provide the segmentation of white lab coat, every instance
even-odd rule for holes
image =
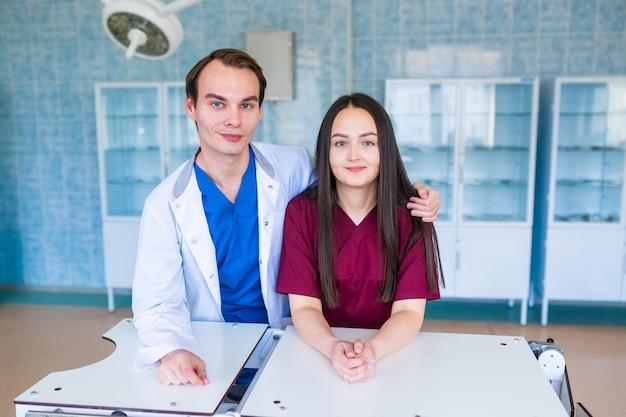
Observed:
[[[134,280],[132,305],[135,325],[141,345],[136,363],[139,367],[154,364],[164,355],[176,349],[185,349],[199,356],[200,352],[190,327],[190,321],[222,321],[219,278],[214,245],[209,231],[193,166],[193,157],[165,179],[146,199],[142,215]],[[271,327],[282,327],[284,318],[289,314],[287,296],[275,292],[282,242],[285,210],[288,202],[312,183],[314,177],[311,157],[305,148],[280,146],[263,143],[253,143],[252,148],[255,158],[258,196],[259,260],[261,288]]]

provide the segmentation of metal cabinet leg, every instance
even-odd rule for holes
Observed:
[[[549,302],[548,299],[544,298],[542,302],[541,319],[541,323],[539,323],[543,326],[547,326],[548,322],[548,306]]]
[[[108,309],[111,313],[115,311],[115,307],[114,292],[112,287],[107,287],[108,305]]]
[[[522,326],[526,326],[527,324],[528,303],[528,299],[523,299],[521,300],[520,313],[520,325]]]

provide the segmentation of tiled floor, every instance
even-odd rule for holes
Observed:
[[[115,349],[113,344],[100,337],[123,318],[131,317],[131,311],[127,307],[119,308],[114,314],[101,307],[66,306],[7,302],[0,305],[0,367],[2,374],[0,381],[0,417],[10,417],[15,415],[13,399],[49,373],[88,365],[106,357]],[[594,417],[626,417],[626,326],[587,326],[554,324],[544,327],[534,324],[523,327],[513,321],[464,321],[429,319],[424,324],[423,331],[513,335],[523,336],[528,340],[544,341],[550,337],[563,348],[571,384],[574,401],[583,403]]]

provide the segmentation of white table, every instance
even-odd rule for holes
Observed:
[[[333,371],[328,359],[304,343],[298,336],[293,327],[288,327],[253,387],[242,401],[241,415],[247,417],[391,416],[416,417],[564,417],[568,415],[523,337],[435,333],[422,332],[407,347],[377,362],[377,376],[361,383],[347,384]],[[359,337],[367,338],[373,331],[358,329],[334,329],[335,334],[346,341]]]
[[[421,332],[408,346],[377,362],[377,376],[359,383],[347,384],[333,371],[328,359],[304,343],[290,325],[284,332],[266,331],[266,325],[193,322],[192,328],[200,343],[211,383],[205,386],[166,386],[159,382],[154,369],[138,370],[132,365],[139,345],[131,320],[125,319],[103,335],[117,344],[113,354],[101,361],[85,367],[50,374],[15,399],[17,417],[36,416],[109,416],[118,410],[135,417],[168,417],[209,416],[225,412],[222,399],[244,364],[254,363],[261,368],[239,406],[227,415],[238,417],[333,417],[337,416],[384,417],[564,417],[568,416],[524,337]],[[333,328],[338,337],[348,340],[371,335],[371,330]],[[282,334],[278,342],[274,336]]]
[[[72,370],[51,373],[15,399],[16,417],[24,417],[29,410],[52,411],[60,409],[65,413],[78,413],[94,415],[109,415],[118,410],[122,410],[129,415],[138,416],[148,415],[152,417],[164,415],[185,414],[214,415],[217,409],[230,386],[261,339],[268,326],[263,324],[245,324],[193,322],[192,327],[200,345],[207,368],[210,384],[203,386],[171,386],[160,384],[155,369],[138,369],[133,366],[139,343],[131,319],[124,319],[103,336],[116,344],[116,349],[110,356],[101,361],[85,367]]]

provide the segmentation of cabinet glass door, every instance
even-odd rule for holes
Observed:
[[[558,145],[556,151],[556,176],[554,210],[553,222],[578,222],[617,223],[621,221],[624,168],[624,147],[626,139],[626,82],[602,82],[598,83],[566,82],[560,86],[560,98],[558,104]]]
[[[159,96],[157,87],[116,88],[108,86],[100,91],[103,126],[103,140],[101,145],[103,154],[106,195],[106,214],[112,216],[140,216],[145,198],[160,181],[162,174],[161,149],[161,127],[159,121]]]
[[[199,146],[199,142],[196,129],[195,124],[187,115],[185,109],[185,102],[186,94],[184,85],[178,86],[169,86],[167,89],[167,115],[169,147],[170,153],[168,173],[177,168],[188,159],[192,157]]]
[[[457,118],[457,85],[452,83],[448,84],[438,84],[411,82],[394,82],[390,81],[387,85],[386,95],[387,99],[386,106],[392,120],[399,149],[409,177],[412,182],[418,181],[437,189],[441,198],[441,205],[438,220],[452,220],[454,184],[454,164]]]
[[[529,221],[529,177],[529,170],[533,149],[533,90],[534,86],[533,82],[508,84],[469,82],[464,87],[464,104],[462,117],[463,133],[462,214],[462,221],[501,222],[524,222]]]

